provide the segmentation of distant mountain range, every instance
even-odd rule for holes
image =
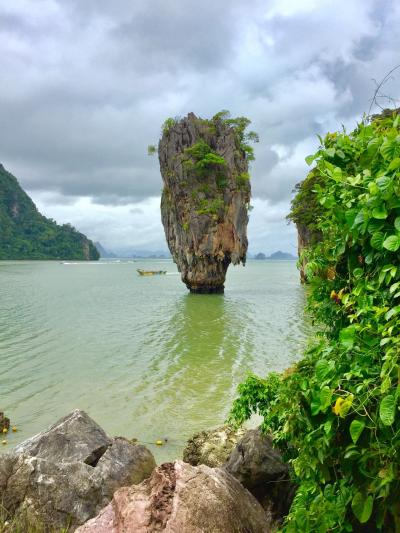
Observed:
[[[53,220],[41,215],[31,199],[20,186],[16,178],[0,164],[0,260],[29,259],[95,260],[99,258],[99,254],[92,241],[69,224],[59,225]]]
[[[295,260],[298,258],[287,252],[278,251],[273,253],[269,256],[267,256],[263,253],[259,253],[254,256],[254,259],[261,260]]]
[[[100,254],[100,257],[105,258],[138,258],[161,259],[167,259],[171,258],[170,252],[162,251],[158,250],[154,251],[136,249],[115,249],[112,251],[107,250],[100,242],[96,242],[95,245]]]
[[[165,259],[170,259],[171,257],[169,252],[157,250],[153,251],[138,249],[130,250],[132,249],[116,249],[112,252],[106,249],[100,242],[96,242],[95,245],[99,253],[101,258],[132,258]],[[298,258],[288,252],[277,251],[268,256],[261,252],[253,256],[253,258],[259,260],[295,260]]]

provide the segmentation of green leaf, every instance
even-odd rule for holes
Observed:
[[[316,158],[317,156],[314,154],[310,155],[308,155],[305,159],[306,163],[309,165],[311,165]]]
[[[363,269],[358,267],[353,270],[353,276],[356,278],[360,278],[364,273]]]
[[[388,320],[389,320],[394,316],[400,313],[400,306],[396,306],[388,311],[385,315],[385,319]]]
[[[385,426],[389,426],[393,424],[395,418],[395,414],[396,404],[395,396],[390,394],[383,398],[380,404],[379,409],[379,415],[382,422]]]
[[[325,150],[326,155],[329,157],[333,158],[335,155],[335,148],[329,148]]]
[[[320,405],[320,409],[322,412],[326,410],[331,404],[332,396],[333,392],[332,391],[329,387],[326,386],[321,389],[319,397]]]
[[[350,433],[353,443],[356,444],[365,427],[365,422],[362,420],[356,419],[351,422],[350,427]]]
[[[366,496],[360,492],[357,492],[354,496],[352,502],[352,509],[354,514],[360,523],[366,523],[370,518],[372,513],[373,507],[373,500],[372,496]]]
[[[345,348],[350,349],[353,347],[355,339],[355,326],[350,326],[341,330],[339,336],[340,342]]]
[[[376,183],[381,191],[384,192],[387,190],[391,183],[391,178],[390,178],[386,176],[382,176],[376,180]]]
[[[397,235],[391,235],[385,239],[383,243],[383,247],[392,252],[396,252],[399,249],[400,245],[400,237]]]
[[[392,284],[389,290],[389,291],[391,294],[397,290],[400,285],[400,282],[395,282],[397,283]]]
[[[320,406],[320,402],[318,398],[313,398],[310,405],[311,410],[311,414],[314,416],[318,414],[320,410],[321,404]]]
[[[400,169],[400,159],[399,157],[395,157],[391,162],[388,168],[389,171],[398,169],[399,167]]]
[[[353,227],[363,224],[368,218],[365,213],[364,210],[361,210],[357,215],[354,220]]]
[[[376,219],[386,219],[388,215],[388,213],[384,204],[381,205],[376,207],[375,207],[372,212],[372,216]]]
[[[397,216],[394,222],[395,229],[400,232],[400,215],[398,218]]]
[[[383,243],[385,236],[382,232],[377,232],[372,235],[371,240],[370,242],[372,247],[378,250],[381,250],[383,246]]]
[[[382,144],[380,150],[381,153],[385,160],[386,159],[393,159],[395,155],[397,147],[397,143],[393,140],[386,139]]]
[[[372,196],[376,196],[378,194],[379,190],[379,188],[375,182],[370,182],[368,185],[368,187],[369,191]]]
[[[373,219],[371,219],[368,224],[368,232],[372,234],[378,231],[381,231],[385,224],[385,222],[381,220]]]
[[[324,382],[326,377],[330,374],[333,369],[333,363],[334,362],[323,359],[316,363],[315,370],[316,377],[319,383],[320,383]]]

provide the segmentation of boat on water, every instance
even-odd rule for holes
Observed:
[[[167,271],[159,270],[158,271],[152,270],[148,271],[140,269],[137,269],[138,274],[141,276],[146,276],[161,275],[165,275]]]

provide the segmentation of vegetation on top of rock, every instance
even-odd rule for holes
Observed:
[[[162,128],[162,133],[168,133],[168,132],[177,122],[178,121],[178,117],[176,118],[168,117],[164,122]]]
[[[307,192],[320,207],[314,226],[321,234],[321,242],[312,244],[307,252],[307,276],[310,282],[309,309],[315,321],[318,335],[300,362],[282,375],[271,374],[265,380],[252,375],[239,388],[240,397],[233,403],[232,418],[240,424],[255,411],[262,416],[264,429],[273,432],[275,440],[292,464],[298,489],[283,529],[288,532],[352,531],[365,526],[370,531],[396,532],[400,530],[400,457],[398,451],[400,447],[400,304],[400,116],[392,114],[361,124],[351,133],[344,131],[327,135],[316,153],[307,159],[317,167],[310,173],[321,178]]]
[[[185,149],[182,155],[182,162],[188,172],[193,172],[199,176],[204,176],[212,170],[217,171],[217,179],[222,177],[224,174],[224,167],[226,167],[226,160],[210,147],[202,138],[200,141]]]
[[[230,112],[227,110],[223,110],[214,115],[211,122],[215,123],[220,121],[234,129],[238,138],[240,148],[246,153],[247,160],[252,162],[255,158],[253,148],[250,143],[259,143],[259,135],[254,131],[245,131],[252,122],[246,117],[241,117],[231,118]]]
[[[228,126],[234,130],[237,137],[238,146],[246,155],[247,161],[252,161],[255,159],[254,154],[254,150],[250,143],[259,143],[259,136],[257,132],[253,131],[246,131],[251,122],[251,120],[244,116],[232,118],[228,110],[222,110],[214,115],[211,119],[197,119],[200,125],[206,126],[208,134],[215,135],[217,132],[218,125],[224,125]],[[193,152],[190,154],[197,160],[203,159],[209,153],[221,158],[217,161],[212,161],[212,155],[208,155],[209,161],[205,161],[205,165],[212,164],[223,164],[223,158],[212,150],[204,141],[200,141],[197,146],[193,146]],[[164,122],[161,129],[161,134],[167,134],[179,121],[181,117],[169,117]],[[156,145],[148,145],[148,155],[155,155],[158,150]],[[201,164],[197,169],[202,169]]]
[[[294,191],[296,194],[291,203],[291,210],[287,218],[289,220],[300,226],[306,226],[310,232],[316,232],[320,230],[318,226],[320,217],[323,213],[323,207],[319,202],[314,192],[316,186],[323,188],[325,183],[324,177],[319,173],[318,169],[313,169],[304,180],[296,185]]]
[[[15,177],[0,165],[0,259],[62,259],[95,260],[99,259],[99,253],[91,240],[68,224],[59,225],[54,221],[45,217],[39,213],[35,205],[28,195],[23,190]]]

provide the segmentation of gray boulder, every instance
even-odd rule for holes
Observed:
[[[294,494],[294,486],[290,480],[288,465],[283,462],[280,452],[274,448],[271,437],[263,433],[259,428],[247,431],[234,449],[224,467],[229,473],[242,483],[257,499],[262,505],[264,509],[272,513],[273,517],[279,521],[288,513]]]
[[[49,459],[55,462],[82,462],[94,466],[98,460],[112,443],[112,439],[108,437],[102,428],[83,411],[77,409],[59,420],[48,429],[23,442],[14,449],[16,454],[24,453],[28,455],[44,459]]]
[[[280,452],[273,448],[271,437],[262,433],[260,429],[254,429],[246,432],[246,433],[232,452],[225,466],[226,470],[242,483],[247,488],[251,489],[263,483],[267,483],[275,480],[288,473],[288,466],[282,460]]]
[[[195,467],[180,461],[173,463],[166,463],[154,470],[150,478],[138,485],[119,489],[115,492],[113,500],[96,517],[77,529],[76,533],[151,533],[156,532],[181,533],[267,533],[271,531],[271,517],[267,515],[255,498],[235,479],[223,469],[217,468],[213,469],[203,465]]]
[[[246,432],[244,428],[235,429],[230,426],[223,426],[212,430],[202,431],[196,434],[188,441],[183,453],[183,460],[193,466],[203,464],[212,467],[218,467],[223,465],[228,459],[233,449]]]
[[[68,525],[73,529],[95,515],[111,500],[116,489],[122,486],[140,482],[149,476],[156,465],[151,452],[141,445],[135,445],[122,438],[111,439],[84,411],[75,410],[45,431],[19,445],[14,452],[0,456],[0,499],[8,513],[31,516],[33,521],[40,521],[46,526],[64,527]]]

